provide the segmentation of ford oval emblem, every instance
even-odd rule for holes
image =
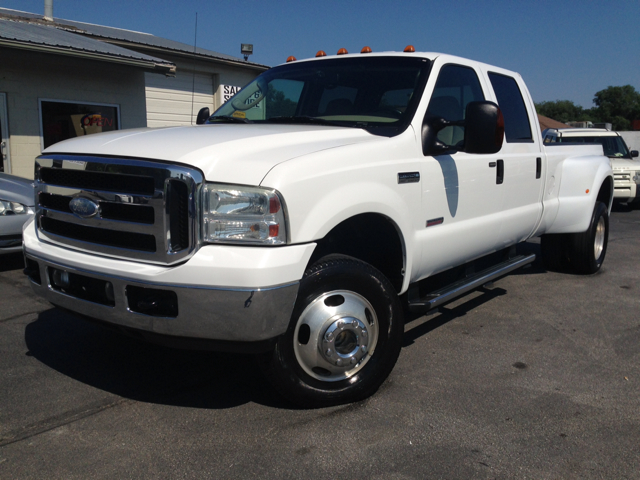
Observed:
[[[72,212],[76,215],[82,218],[90,218],[96,215],[99,211],[99,205],[92,201],[86,198],[80,197],[74,197],[69,203],[69,207]]]

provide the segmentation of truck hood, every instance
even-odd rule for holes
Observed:
[[[620,158],[614,157],[610,157],[613,171],[625,170],[623,171],[629,170],[636,171],[636,170],[640,171],[640,160],[636,159]]]
[[[364,130],[355,128],[303,125],[218,124],[180,127],[132,129],[78,137],[57,143],[46,149],[43,153],[94,155],[143,158],[185,164],[199,168],[208,181],[258,185],[269,171],[278,164],[297,157],[320,151],[363,142],[381,141],[385,138],[373,135]]]

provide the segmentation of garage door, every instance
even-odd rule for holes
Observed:
[[[195,74],[195,89],[194,85],[194,76],[190,73],[177,74],[176,77],[167,77],[157,74],[145,73],[147,117],[147,125],[150,127],[190,125],[195,122],[195,117],[200,108],[207,107],[213,110],[214,102],[213,76],[209,74]],[[193,117],[192,114],[192,98],[193,100]]]

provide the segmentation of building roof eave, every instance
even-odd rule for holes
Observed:
[[[156,73],[162,73],[169,76],[174,76],[176,72],[176,65],[170,62],[162,63],[149,60],[122,57],[117,55],[86,51],[67,47],[47,45],[40,44],[8,39],[0,38],[0,46],[19,49],[70,56],[133,66],[152,71]]]

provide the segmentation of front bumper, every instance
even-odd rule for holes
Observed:
[[[614,173],[614,199],[623,202],[631,202],[640,199],[640,172],[615,170]]]
[[[299,282],[315,245],[303,245],[276,248],[246,248],[246,262],[239,262],[237,247],[216,246],[203,248],[184,264],[172,267],[163,267],[101,257],[77,252],[39,241],[32,224],[24,230],[24,250],[30,282],[34,291],[55,305],[92,318],[118,326],[161,335],[233,342],[258,342],[274,338],[284,333],[288,327],[298,290]],[[235,285],[257,279],[267,286],[226,286],[217,281],[221,270]],[[262,251],[263,257],[261,263],[255,260]],[[275,280],[274,284],[266,283],[267,277]]]

